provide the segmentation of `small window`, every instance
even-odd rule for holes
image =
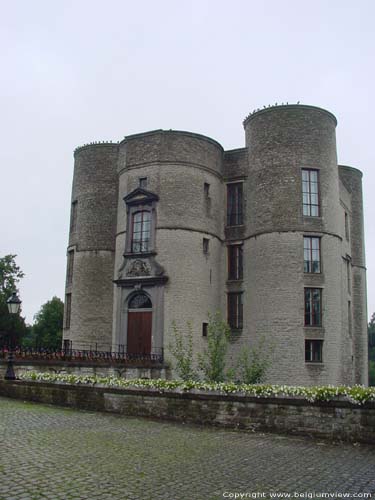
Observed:
[[[232,183],[227,185],[227,226],[243,225],[243,183]]]
[[[302,184],[303,206],[303,216],[312,216],[316,217],[320,215],[319,198],[319,185],[318,170],[302,169]]]
[[[304,273],[321,273],[320,254],[321,254],[320,249],[320,243],[321,239],[318,237],[308,237],[304,236]]]
[[[349,216],[347,212],[345,212],[345,234],[346,240],[350,241],[349,240],[350,235],[349,230]]]
[[[71,214],[70,227],[70,231],[73,232],[76,230],[77,226],[77,217],[78,203],[77,201],[73,201],[71,207]]]
[[[349,257],[346,261],[347,279],[347,289],[349,294],[351,294],[352,283],[351,274],[351,263],[349,259]]]
[[[322,290],[318,288],[305,288],[304,293],[305,291],[305,326],[309,326],[320,327],[322,323],[322,315],[321,311],[322,301]]]
[[[209,239],[205,238],[203,238],[203,252],[204,254],[208,254],[209,252]]]
[[[67,277],[66,281],[67,285],[70,285],[72,283],[73,279],[73,275],[74,259],[74,250],[70,250],[69,252],[68,250],[67,267]]]
[[[69,293],[70,294],[66,294],[65,309],[65,328],[68,329],[70,328],[71,318],[71,294]]]
[[[147,188],[147,177],[140,177],[139,180],[139,187],[145,189]]]
[[[210,184],[205,182],[204,185],[204,193],[205,197],[209,197]]]
[[[243,245],[231,245],[227,247],[228,255],[228,280],[243,280]]]
[[[229,326],[233,329],[242,329],[243,325],[243,302],[242,293],[239,293],[228,293],[227,297],[228,315],[228,322]]]
[[[322,340],[305,340],[305,361],[308,362],[312,362],[321,363],[323,360],[322,352],[323,342]]]
[[[352,312],[351,301],[348,301],[348,331],[350,336],[352,336]]]
[[[149,252],[150,241],[151,225],[151,215],[149,211],[140,211],[134,213],[132,219],[132,232],[131,251],[135,253]]]
[[[207,322],[203,322],[202,325],[202,335],[203,337],[207,337],[208,331],[208,324]]]

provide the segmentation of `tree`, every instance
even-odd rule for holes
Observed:
[[[214,315],[209,317],[209,321],[207,329],[207,346],[202,354],[198,354],[199,368],[203,372],[205,380],[212,382],[222,382],[225,378],[226,352],[227,352],[230,335],[230,329],[227,323],[222,318],[219,312]]]
[[[14,344],[18,344],[27,330],[24,319],[19,314],[13,315],[8,312],[7,300],[11,295],[13,291],[18,292],[17,284],[24,276],[24,274],[16,263],[15,259],[16,255],[10,254],[0,258],[0,346],[9,346],[11,342]]]
[[[54,296],[51,300],[42,305],[38,313],[34,317],[35,321],[28,334],[24,339],[22,343],[24,347],[40,347],[48,349],[60,349],[62,345],[62,335],[63,323],[64,303],[58,297]]]
[[[368,325],[368,332],[369,348],[368,352],[369,360],[369,385],[375,386],[375,314],[374,312]]]

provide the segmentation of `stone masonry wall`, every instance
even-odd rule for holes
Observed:
[[[166,419],[181,422],[218,426],[255,431],[262,431],[300,435],[318,438],[354,442],[375,443],[375,403],[368,403],[358,407],[346,401],[339,400],[325,403],[310,403],[305,400],[281,397],[275,398],[259,398],[237,395],[224,395],[216,393],[192,392],[183,393],[175,391],[161,393],[157,390],[133,389],[121,389],[86,386],[74,386],[63,384],[15,381],[0,381],[0,395],[3,396],[94,411],[105,411],[128,416]]]

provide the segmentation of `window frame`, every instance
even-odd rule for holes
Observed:
[[[244,224],[244,214],[243,191],[243,182],[232,182],[226,184],[227,188],[226,197],[226,223],[227,227],[240,226]],[[236,209],[233,212],[233,206]]]
[[[321,246],[321,237],[317,236],[303,235],[304,243],[304,274],[322,274]],[[318,249],[313,248],[313,240],[318,240]],[[318,250],[318,260],[313,260],[314,251]],[[313,271],[314,263],[318,262],[319,271]],[[308,260],[305,258],[307,250],[309,253],[309,258]],[[306,240],[309,240],[309,248],[307,248],[306,244]],[[306,263],[308,263],[307,268],[311,270],[306,270]]]
[[[65,309],[64,328],[66,329],[70,329],[71,323],[71,311],[72,295],[71,293],[67,293],[65,296]]]
[[[305,363],[323,363],[323,339],[305,339]]]
[[[72,233],[76,231],[77,230],[77,226],[78,206],[78,200],[74,200],[71,204],[71,209],[70,228],[70,233]]]
[[[151,229],[152,215],[150,210],[145,209],[141,209],[133,212],[131,216],[131,226],[130,245],[132,253],[139,253],[143,254],[145,253],[149,253],[150,249],[151,239]],[[134,229],[136,224],[140,224],[141,230],[135,233]],[[135,219],[138,214],[142,214],[140,221],[135,221]],[[134,236],[136,234],[141,234],[141,239],[135,239]],[[135,243],[140,244],[139,250],[134,248]],[[146,224],[149,226],[147,232],[143,229]],[[142,238],[145,233],[149,238]],[[147,220],[144,219],[144,214],[147,214]],[[146,242],[146,248],[143,248],[143,246]]]
[[[227,292],[227,320],[229,327],[233,330],[243,330],[243,292]]]
[[[67,253],[67,266],[66,283],[67,287],[73,283],[73,279],[74,261],[75,253],[74,249],[70,249]]]
[[[304,217],[321,217],[321,211],[320,188],[320,172],[318,169],[308,168],[301,168],[302,192],[302,213]],[[311,203],[311,195],[316,193],[317,199],[317,203]],[[311,187],[315,183],[317,187],[317,192],[313,194]],[[311,174],[316,172],[316,181],[311,181]],[[312,207],[316,207],[318,213],[314,214],[312,212]],[[308,201],[306,204],[304,201],[304,195],[308,195]],[[305,183],[306,182],[308,183],[308,191],[304,191]],[[308,173],[308,179],[306,180],[304,178],[304,173]],[[307,211],[309,213],[305,213],[305,206]]]
[[[322,328],[322,288],[312,287],[304,287],[304,326],[308,328]],[[318,322],[316,319],[316,314],[314,306],[317,303],[314,300],[314,292],[319,291],[319,301]],[[309,293],[310,297],[307,297],[307,292]]]
[[[244,263],[243,254],[243,243],[238,243],[227,245],[227,271],[228,281],[239,281],[243,280],[243,261]]]

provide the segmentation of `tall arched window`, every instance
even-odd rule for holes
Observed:
[[[151,219],[151,213],[148,211],[138,211],[133,214],[132,219],[132,229],[131,252],[148,252],[150,248]]]

